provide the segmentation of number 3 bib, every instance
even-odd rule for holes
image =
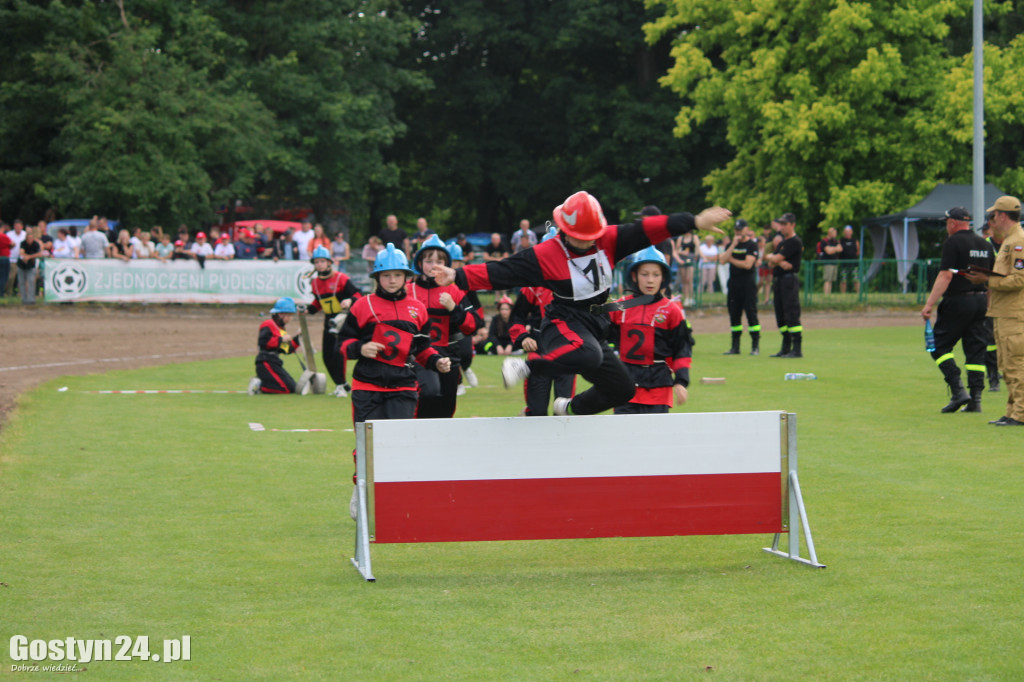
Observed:
[[[593,254],[571,258],[569,267],[574,300],[583,300],[591,298],[610,289],[612,280],[612,269],[605,252],[600,250]]]

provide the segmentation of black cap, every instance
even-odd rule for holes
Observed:
[[[638,212],[634,213],[634,215],[643,216],[651,216],[662,215],[661,210],[657,206],[653,205],[646,205]]]
[[[744,219],[740,218],[735,221],[734,229],[738,230],[744,228],[748,226],[748,222]]]
[[[971,216],[965,207],[958,206],[947,210],[945,213],[946,218],[962,221],[971,221]]]
[[[774,222],[780,223],[795,224],[796,220],[795,216],[792,212],[787,212],[778,217]]]

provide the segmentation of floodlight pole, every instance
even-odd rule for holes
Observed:
[[[985,206],[984,195],[984,107],[983,72],[983,13],[982,0],[973,0],[973,49],[974,53],[973,106],[973,201],[972,214],[974,218],[974,229],[980,232],[985,223],[984,216]]]

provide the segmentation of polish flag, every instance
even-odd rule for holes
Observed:
[[[784,423],[780,412],[657,414],[526,418],[379,421],[366,423],[372,536],[377,543],[665,536],[783,532],[784,477],[782,467]]]

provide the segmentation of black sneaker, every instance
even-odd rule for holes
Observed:
[[[724,355],[736,355],[741,354],[739,350],[735,348],[731,348],[731,349],[722,353]]]
[[[989,421],[989,424],[994,425],[1004,425],[1008,418],[1007,416],[1003,416],[999,418],[998,419]]]
[[[1024,422],[1019,421],[1012,418],[1004,417],[1005,421],[999,421],[995,422],[995,425],[1000,426],[1024,426]]]

